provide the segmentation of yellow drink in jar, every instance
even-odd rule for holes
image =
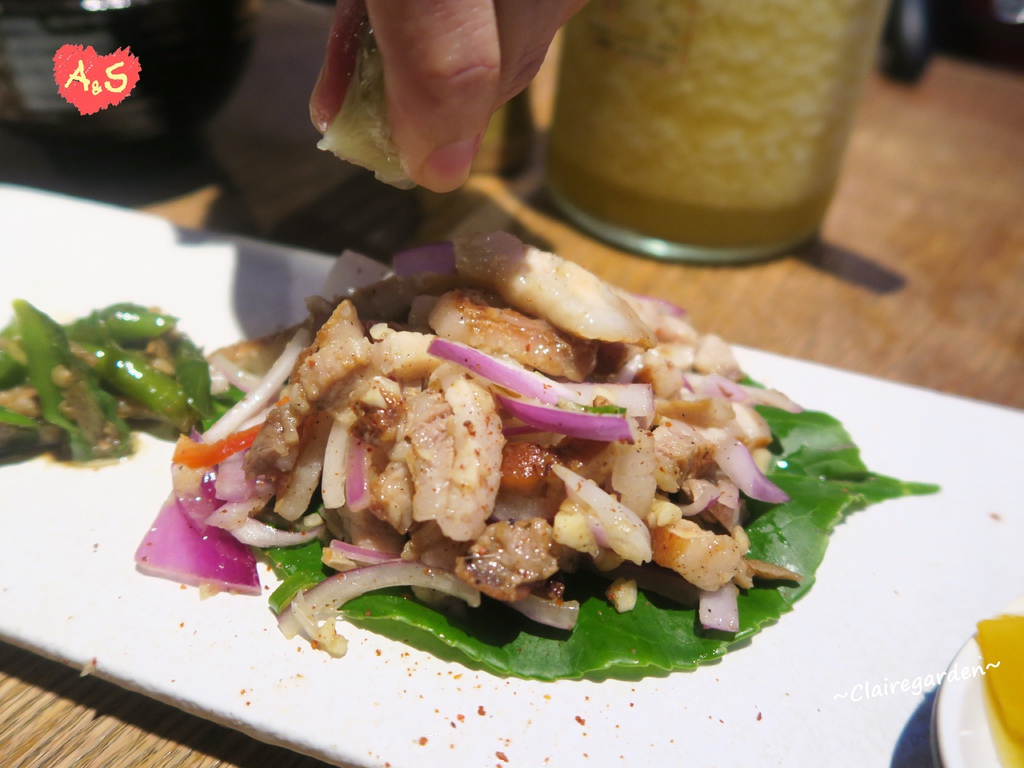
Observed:
[[[872,63],[887,4],[882,0],[593,0],[565,28],[558,93],[549,143],[548,178],[553,199],[580,225],[622,246],[660,257],[733,260],[769,256],[815,235],[831,199],[863,81]]]

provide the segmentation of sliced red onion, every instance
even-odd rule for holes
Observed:
[[[740,490],[750,498],[773,503],[783,503],[789,501],[789,496],[765,476],[757,466],[748,448],[740,441],[732,441],[718,446],[715,452],[715,460],[724,473],[733,481]]]
[[[325,529],[325,524],[303,531],[287,531],[275,528],[253,518],[247,518],[239,527],[233,528],[230,532],[238,541],[247,545],[261,548],[276,547],[286,547],[304,543],[318,537]]]
[[[401,586],[417,586],[436,590],[461,599],[472,607],[479,607],[481,594],[449,571],[417,563],[398,560],[349,570],[327,578],[304,593],[306,603],[314,619],[323,620],[336,617],[338,609],[350,600],[365,593],[383,588]]]
[[[239,429],[251,417],[277,400],[281,389],[289,377],[297,358],[310,342],[310,333],[304,328],[300,328],[256,388],[250,392],[204,433],[202,437],[205,442],[214,443],[227,437]]]
[[[560,399],[572,400],[575,394],[562,384],[535,372],[527,370],[515,364],[493,357],[466,345],[441,338],[433,338],[428,347],[428,352],[437,357],[457,364],[473,372],[505,389],[525,397],[529,397],[547,404],[555,404]]]
[[[601,414],[571,410],[539,404],[498,395],[497,400],[512,415],[525,423],[538,429],[574,437],[607,442],[622,440],[633,443],[634,437],[631,423],[625,415],[615,414]]]
[[[702,628],[730,632],[735,632],[739,630],[738,589],[734,584],[728,583],[713,591],[701,590],[699,602],[698,613]]]
[[[182,509],[173,496],[164,504],[135,554],[135,561],[141,573],[165,578],[194,586],[211,587],[226,591],[259,596],[261,591],[255,558],[249,548],[221,529],[197,525]]]
[[[550,600],[531,594],[521,600],[503,603],[506,605],[534,621],[547,626],[565,630],[572,630],[578,621],[580,605],[576,600],[560,601]]]
[[[347,453],[345,491],[348,508],[353,512],[359,512],[369,507],[371,501],[369,483],[370,452],[366,443],[354,435],[350,435]]]
[[[391,273],[390,267],[367,256],[352,250],[346,249],[334,260],[321,290],[324,297],[331,298],[350,295],[353,291],[380,281]]]
[[[418,273],[427,272],[441,274],[449,274],[455,272],[455,255],[454,246],[451,241],[443,241],[410,248],[397,253],[392,258],[392,264],[395,274],[402,276]]]
[[[552,471],[564,482],[567,495],[573,501],[581,502],[597,516],[608,538],[610,548],[620,556],[639,565],[652,559],[652,548],[650,531],[637,514],[607,493],[591,480],[582,477],[566,467],[557,464],[552,466]]]
[[[385,552],[355,545],[336,539],[329,544],[331,550],[335,551],[353,561],[365,565],[371,565],[400,560],[400,553]]]

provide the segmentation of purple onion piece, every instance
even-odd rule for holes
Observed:
[[[135,555],[135,562],[142,573],[165,578],[194,586],[211,586],[221,590],[251,595],[260,595],[261,591],[255,558],[250,549],[236,540],[229,532],[218,528],[196,524],[181,507],[177,500],[173,497],[164,504],[152,526],[143,539]]]
[[[455,271],[455,255],[454,246],[451,241],[444,241],[413,247],[397,253],[392,257],[392,268],[396,275],[402,276],[425,272],[444,274],[449,274]]]
[[[632,443],[634,439],[630,424],[626,416],[613,414],[600,414],[562,409],[540,404],[536,404],[499,395],[497,399],[506,410],[526,424],[542,430],[579,438],[608,442],[623,440]]]
[[[773,503],[783,503],[789,501],[788,495],[766,477],[757,466],[748,448],[739,441],[734,442],[719,447],[715,454],[715,460],[724,473],[735,483],[740,490],[750,498]]]

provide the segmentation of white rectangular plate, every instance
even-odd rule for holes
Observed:
[[[813,589],[791,613],[716,664],[685,673],[631,681],[543,683],[500,678],[462,668],[353,627],[341,628],[351,642],[348,656],[335,660],[279,633],[265,599],[222,595],[201,601],[196,590],[136,573],[132,555],[169,490],[170,445],[145,438],[137,455],[116,465],[86,470],[42,460],[0,468],[0,525],[7,543],[0,561],[0,638],[77,667],[96,659],[95,675],[261,738],[338,764],[428,768],[435,766],[616,766],[654,764],[887,765],[909,719],[979,620],[993,614],[1024,590],[1024,530],[1019,483],[1024,413],[868,378],[749,350],[739,352],[750,375],[842,420],[858,442],[869,468],[905,479],[941,483],[941,494],[890,501],[855,513],[836,530]],[[11,299],[24,298],[62,321],[119,300],[155,305],[181,318],[181,327],[207,349],[274,329],[303,315],[303,299],[316,292],[332,260],[326,256],[174,228],[156,217],[0,185],[3,276],[0,280],[0,325],[7,323]]]

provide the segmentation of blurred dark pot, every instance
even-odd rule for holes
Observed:
[[[144,140],[195,130],[225,102],[240,79],[255,32],[258,0],[0,0],[0,126],[15,132],[53,139]],[[100,56],[128,47],[142,65],[139,82],[125,101],[94,114],[82,115],[59,95],[53,73],[53,56],[65,44],[92,46]]]

